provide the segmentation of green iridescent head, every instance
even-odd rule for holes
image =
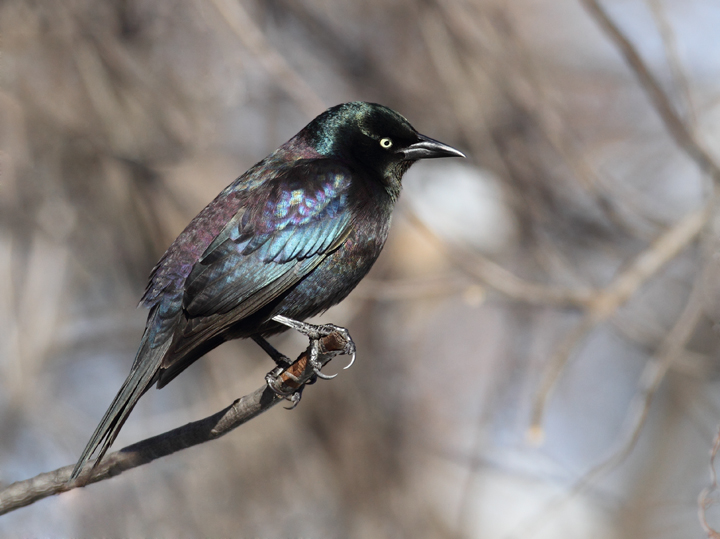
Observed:
[[[420,159],[446,157],[465,157],[461,152],[447,145],[418,133],[402,115],[382,105],[364,102],[351,102],[332,107],[314,119],[304,130],[315,150],[325,156],[344,160],[354,166],[360,166],[380,175],[387,187],[398,191],[402,175],[412,163]]]

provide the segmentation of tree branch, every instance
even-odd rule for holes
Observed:
[[[635,47],[603,9],[597,0],[580,0],[590,14],[619,50],[633,72],[638,78],[641,86],[648,96],[664,123],[668,131],[677,144],[695,161],[697,165],[717,183],[720,183],[720,167],[714,158],[695,137],[673,106],[659,83],[645,63]]]
[[[215,6],[227,24],[243,45],[252,53],[254,57],[290,98],[294,100],[307,116],[312,118],[327,107],[324,102],[305,80],[288,62],[283,55],[271,46],[265,34],[254,22],[241,3],[224,0],[212,0]]]
[[[252,393],[237,400],[224,409],[204,419],[196,421],[139,442],[105,456],[96,468],[93,462],[87,464],[78,478],[72,482],[68,482],[74,465],[68,465],[50,472],[40,474],[32,478],[14,483],[0,491],[0,515],[31,504],[43,498],[114,477],[126,471],[179,451],[220,437],[266,411],[284,399],[276,393],[290,394],[303,388],[305,384],[314,374],[313,367],[309,365],[310,347],[307,348],[287,370],[280,375],[274,385],[275,392],[265,384]],[[324,365],[344,350],[348,341],[338,330],[320,340],[319,362]]]
[[[720,449],[720,431],[715,437],[710,457],[710,464],[711,486],[705,488],[700,494],[698,498],[699,516],[701,524],[709,539],[720,539],[720,533],[711,526],[707,521],[706,511],[717,501],[710,496],[717,491],[718,486],[717,477],[717,473],[715,469],[715,460]]]
[[[610,318],[644,284],[697,237],[707,225],[718,202],[714,196],[702,207],[688,214],[667,230],[647,249],[638,255],[627,270],[621,273],[599,293],[593,294],[584,312],[585,316],[576,330],[567,337],[546,368],[544,377],[533,407],[529,437],[534,440],[542,440],[542,421],[549,396],[574,349],[596,327]],[[580,0],[594,19],[617,47],[636,76],[664,123],[667,130],[679,147],[715,182],[720,184],[720,166],[695,137],[675,110],[662,88],[630,41],[610,18],[596,0]]]
[[[627,269],[616,276],[610,284],[600,291],[594,294],[581,322],[563,341],[545,368],[541,385],[532,408],[529,438],[535,441],[542,441],[542,425],[547,403],[558,379],[565,367],[572,353],[588,334],[615,314],[619,308],[632,298],[639,289],[694,241],[707,225],[717,202],[713,199],[700,208],[689,213],[662,234],[645,250],[632,261]]]

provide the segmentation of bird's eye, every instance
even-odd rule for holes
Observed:
[[[384,138],[380,140],[380,144],[382,148],[387,149],[391,148],[393,144],[392,140],[389,138]]]

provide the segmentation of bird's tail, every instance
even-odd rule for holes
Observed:
[[[131,371],[121,388],[92,435],[77,463],[70,477],[71,482],[79,476],[85,464],[97,450],[97,458],[93,467],[97,466],[114,441],[127,418],[139,399],[155,381],[164,356],[170,345],[172,339],[168,339],[157,347],[151,347],[152,340],[146,331]]]

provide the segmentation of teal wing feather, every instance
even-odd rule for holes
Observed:
[[[182,306],[187,322],[163,362],[163,368],[177,370],[174,365],[195,348],[240,321],[250,316],[283,295],[307,275],[344,241],[352,228],[352,213],[349,209],[350,172],[342,166],[329,160],[311,160],[305,165],[296,165],[288,174],[279,176],[265,186],[263,195],[254,198],[253,206],[244,208],[242,214],[234,217],[204,252],[186,280]],[[168,383],[163,373],[162,384]]]

